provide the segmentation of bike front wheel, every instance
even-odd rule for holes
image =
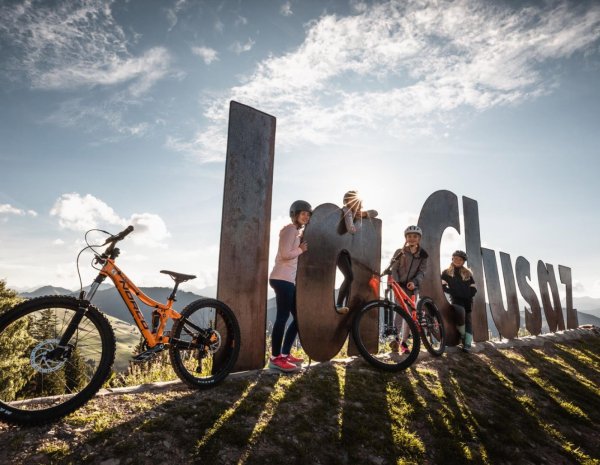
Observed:
[[[421,338],[425,347],[430,354],[434,356],[440,356],[444,353],[446,344],[446,334],[441,313],[435,304],[432,299],[425,297],[420,300],[417,306],[417,314],[419,319]]]
[[[236,363],[240,348],[240,329],[236,318],[232,310],[225,304],[215,299],[200,299],[189,304],[181,313],[181,317],[174,325],[170,342],[170,357],[173,368],[180,379],[192,388],[205,389],[215,386],[226,378]]]
[[[408,368],[416,359],[420,350],[420,340],[418,331],[412,318],[400,307],[392,303],[383,301],[374,301],[369,303],[358,312],[353,323],[353,335],[357,348],[366,361],[375,367],[386,371],[395,372]],[[408,338],[403,338],[402,334],[403,322],[407,326],[409,333]],[[406,348],[400,343],[405,339]]]
[[[83,317],[66,347],[59,347],[59,341],[73,318],[79,311],[80,301],[70,296],[48,296],[25,301],[2,315],[0,319],[0,419],[7,422],[24,425],[43,424],[60,418],[79,408],[97,392],[109,374],[114,360],[115,350],[115,338],[110,324],[98,309],[88,304]]]

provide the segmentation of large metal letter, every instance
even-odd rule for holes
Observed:
[[[541,308],[538,297],[533,289],[528,283],[527,278],[530,278],[530,264],[523,256],[518,256],[515,266],[516,278],[521,295],[530,306],[531,311],[529,312],[527,308],[525,308],[525,319],[526,329],[533,335],[539,335],[541,332],[542,323],[541,316]]]
[[[539,286],[545,315],[550,332],[554,332],[558,330],[564,330],[565,326],[562,312],[562,308],[559,296],[557,282],[552,264],[546,264],[539,259],[537,269]],[[552,293],[553,307],[548,290],[548,284]]]
[[[578,327],[578,320],[577,311],[573,307],[572,283],[572,279],[571,268],[560,265],[558,266],[561,283],[565,284],[566,290],[567,323],[567,329],[574,329]]]
[[[231,101],[230,108],[221,233],[217,297],[231,307],[237,316],[241,330],[241,348],[236,370],[263,368],[265,361],[265,336],[269,245],[274,151],[276,119],[253,108]]]
[[[463,208],[465,235],[466,250],[468,257],[468,265],[472,272],[478,291],[474,298],[472,306],[472,315],[473,337],[475,342],[479,342],[488,340],[488,330],[486,306],[483,275],[483,267],[481,249],[480,230],[477,201],[463,196]]]
[[[423,205],[418,222],[423,231],[422,245],[429,255],[427,272],[421,285],[420,295],[431,297],[441,311],[447,331],[449,342],[457,343],[458,336],[450,306],[443,292],[441,285],[440,252],[441,239],[444,231],[447,227],[454,227],[460,234],[460,228],[457,196],[452,192],[445,190],[439,190],[430,195]]]
[[[297,319],[302,347],[313,360],[326,361],[334,357],[341,349],[348,335],[354,314],[367,302],[376,298],[368,284],[373,272],[379,271],[381,258],[381,219],[364,219],[361,227],[354,236],[346,232],[341,209],[335,205],[329,203],[318,206],[314,211],[309,224],[306,228],[304,235],[309,247],[308,252],[300,256],[297,275]],[[335,312],[334,297],[335,279],[338,256],[342,250],[346,250],[351,254],[353,278],[349,300],[350,313],[342,316]],[[349,346],[349,354],[353,354],[353,346]]]
[[[510,255],[500,252],[500,255],[508,308],[506,311],[502,299],[502,295],[495,253],[493,250],[482,248],[482,253],[488,297],[493,320],[501,336],[505,338],[511,339],[515,338],[518,334],[520,319],[519,307],[515,284],[515,280],[510,258]]]

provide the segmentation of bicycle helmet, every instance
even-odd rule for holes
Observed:
[[[466,261],[467,260],[467,256],[466,252],[465,252],[461,250],[456,250],[452,255],[452,257],[458,256],[459,257]]]
[[[290,216],[292,220],[294,220],[297,214],[298,214],[303,211],[306,211],[312,214],[312,209],[311,205],[307,202],[303,200],[295,200],[290,207]]]
[[[405,237],[409,234],[414,233],[412,234],[417,234],[422,237],[422,232],[421,228],[415,225],[411,225],[406,228],[404,232]]]
[[[355,203],[356,201],[360,201],[360,197],[357,191],[353,190],[350,190],[344,194],[343,201],[344,204]]]

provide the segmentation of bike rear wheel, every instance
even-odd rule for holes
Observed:
[[[357,348],[366,361],[375,367],[386,371],[395,372],[408,368],[416,359],[420,350],[420,340],[418,331],[412,318],[400,307],[390,302],[374,301],[369,303],[358,312],[353,323],[353,335]],[[402,322],[407,324],[410,331],[410,335],[406,342],[408,348],[404,352],[400,346],[400,342],[402,338]]]
[[[446,334],[441,313],[431,298],[422,298],[417,305],[417,314],[419,319],[421,336],[422,341],[428,352],[434,356],[440,356],[444,353],[446,344]]]
[[[200,299],[189,304],[181,313],[182,317],[174,324],[170,345],[170,357],[173,368],[180,379],[192,388],[201,389],[211,388],[225,379],[236,363],[240,347],[240,329],[236,318],[232,310],[225,304],[215,299]]]
[[[61,418],[80,407],[98,391],[109,374],[115,356],[115,340],[113,331],[109,323],[99,310],[89,305],[69,342],[66,350],[59,348],[59,342],[68,325],[79,310],[80,301],[70,296],[49,296],[33,299],[19,304],[0,317],[0,420],[21,425],[32,425],[45,423]]]

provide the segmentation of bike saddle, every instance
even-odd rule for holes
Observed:
[[[182,283],[196,278],[196,276],[195,275],[191,275],[179,273],[167,270],[160,270],[160,273],[167,274],[172,277],[173,280],[178,283]]]

